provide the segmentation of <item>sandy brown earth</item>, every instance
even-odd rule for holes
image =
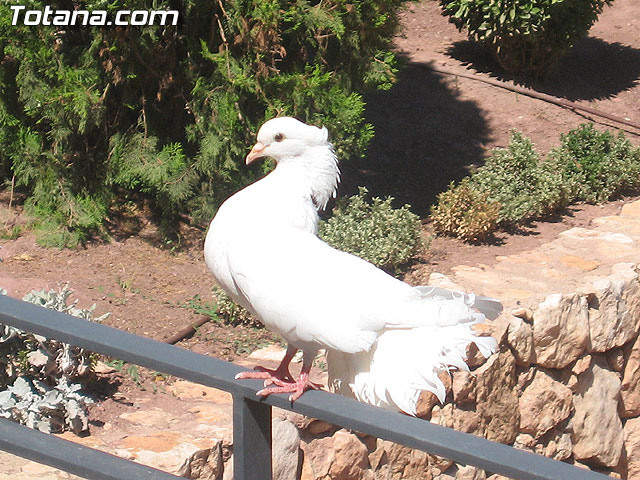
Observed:
[[[393,195],[399,203],[409,203],[424,219],[437,194],[468,173],[468,166],[481,164],[492,148],[507,145],[510,129],[522,130],[544,153],[558,143],[559,134],[591,119],[567,109],[475,81],[435,72],[424,67],[435,66],[521,84],[640,123],[640,3],[636,0],[617,0],[605,11],[587,39],[582,41],[560,62],[545,84],[530,84],[503,74],[491,58],[470,42],[440,15],[436,1],[425,0],[411,5],[402,15],[403,33],[395,41],[408,65],[400,72],[398,82],[391,90],[368,95],[367,119],[376,127],[376,137],[367,158],[344,164],[342,194],[351,194],[359,184],[368,186],[373,195]],[[113,312],[104,323],[124,330],[162,340],[202,317],[189,307],[210,303],[212,282],[202,258],[203,230],[185,227],[183,245],[165,245],[145,215],[133,213],[130,219],[114,221],[111,241],[73,250],[40,248],[29,231],[18,238],[0,240],[0,285],[16,298],[33,289],[55,288],[67,281],[81,307],[97,303],[96,313]],[[500,234],[495,244],[475,246],[450,239],[434,239],[430,251],[408,272],[407,281],[422,284],[433,270],[443,272],[458,264],[490,263],[494,257],[532,248],[571,226],[587,226],[592,218],[615,212],[622,206],[620,201],[601,206],[576,206],[551,221],[535,223],[516,234]],[[231,360],[239,359],[258,346],[274,341],[274,336],[265,331],[210,322],[200,327],[195,335],[179,344],[185,348]],[[0,226],[26,223],[20,207],[7,208],[8,194],[3,191]],[[127,375],[114,375],[114,387],[133,397],[139,389]],[[638,145],[640,132],[626,127],[627,135]],[[144,378],[144,382],[165,382],[149,373]],[[95,409],[99,416],[109,415],[109,409]],[[427,221],[424,234],[431,232]],[[602,122],[602,126],[613,126],[612,122]]]

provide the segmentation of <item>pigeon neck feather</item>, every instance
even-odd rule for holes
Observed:
[[[300,191],[311,200],[318,211],[324,209],[331,198],[335,196],[340,176],[337,158],[330,144],[307,147],[304,152],[300,155],[278,159],[278,164],[272,175],[284,179],[289,187]]]

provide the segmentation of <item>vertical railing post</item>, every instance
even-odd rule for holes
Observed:
[[[255,400],[248,399],[239,395],[233,395],[233,460],[234,480],[268,480],[272,478],[271,434],[271,421],[272,413],[271,406]]]

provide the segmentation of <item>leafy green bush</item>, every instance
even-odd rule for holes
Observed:
[[[406,205],[398,209],[391,207],[392,197],[384,199],[373,198],[371,202],[367,201],[367,189],[361,186],[358,194],[339,202],[330,218],[319,225],[319,235],[328,243],[334,247],[361,257],[379,267],[393,272],[402,264],[407,262],[424,247],[421,234],[421,224],[418,216],[412,213]]]
[[[580,38],[585,36],[602,11],[604,6],[610,4],[612,0],[511,0],[507,1],[485,0],[439,0],[444,12],[460,30],[466,29],[470,37],[488,46],[505,70],[541,78],[545,76],[560,57]]]
[[[0,397],[0,417],[8,418],[44,432],[61,431],[67,428],[78,434],[88,428],[87,405],[94,402],[90,396],[83,392],[80,381],[87,378],[92,371],[95,358],[93,354],[75,346],[22,331],[13,327],[0,325]],[[98,323],[108,315],[92,318],[95,305],[87,309],[76,308],[75,303],[68,306],[67,301],[72,292],[67,286],[57,291],[31,291],[22,300]]]
[[[478,190],[472,185],[469,177],[465,177],[457,186],[452,182],[448,190],[439,194],[437,204],[431,207],[431,217],[435,231],[437,234],[453,236],[468,241],[484,241],[494,232],[498,223],[499,214],[501,205],[497,202],[489,200],[489,194]]]
[[[242,325],[260,328],[264,327],[259,321],[255,319],[249,311],[236,303],[220,287],[214,287],[214,294],[216,301],[216,313],[218,318],[222,319],[224,323],[233,326]]]
[[[549,162],[560,171],[563,177],[574,185],[572,195],[574,199],[595,203],[607,201],[622,193],[629,192],[637,192],[640,188],[640,148],[634,148],[622,132],[615,135],[609,131],[597,131],[592,124],[584,124],[561,136],[561,145],[551,152]]]
[[[531,218],[544,217],[576,201],[601,202],[606,201],[622,193],[636,193],[640,191],[640,148],[633,146],[621,131],[616,135],[608,131],[602,132],[595,129],[592,124],[584,124],[566,134],[561,135],[561,145],[551,151],[546,159],[541,160],[530,141],[517,132],[513,132],[508,148],[495,150],[485,163],[457,186],[452,183],[449,189],[438,196],[438,203],[430,210],[436,233],[455,236],[467,240],[484,240],[495,228],[516,225]]]
[[[515,224],[529,218],[544,216],[570,203],[570,190],[561,177],[549,164],[542,162],[531,141],[518,132],[512,131],[510,142],[506,149],[496,149],[481,168],[472,174],[471,182],[478,191],[487,193],[489,202],[496,202],[501,205],[497,224],[505,225]]]
[[[118,10],[177,9],[180,22],[175,26],[121,26],[117,28],[10,25],[13,15],[7,2],[0,3],[0,181],[15,175],[16,185],[28,194],[27,208],[43,220],[42,230],[51,233],[49,243],[72,244],[99,232],[110,205],[131,192],[145,196],[166,228],[174,227],[179,214],[188,213],[196,221],[209,220],[222,200],[260,173],[241,164],[260,124],[275,115],[292,115],[311,123],[328,127],[340,158],[362,155],[373,134],[372,127],[364,122],[362,93],[368,88],[388,88],[393,81],[396,67],[389,43],[396,29],[398,7],[406,0],[364,0],[360,2],[263,0],[213,2],[154,0],[87,0],[80,8],[88,10],[102,9],[113,15]],[[62,0],[51,2],[29,0],[26,9],[76,9],[77,2]]]

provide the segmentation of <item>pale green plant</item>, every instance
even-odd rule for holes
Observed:
[[[487,200],[501,205],[498,221],[501,225],[512,225],[533,217],[543,217],[569,204],[571,200],[571,188],[549,163],[543,163],[532,142],[518,131],[513,131],[508,148],[496,149],[483,165],[472,174],[471,183],[478,191],[487,193]]]
[[[609,131],[597,131],[592,124],[583,124],[561,136],[561,145],[552,151],[549,158],[549,164],[558,170],[566,182],[571,182],[573,186],[572,193],[574,199],[595,203],[605,202],[623,193],[634,193],[640,190],[640,148],[635,148],[621,131],[616,135]]]
[[[320,237],[335,248],[351,253],[372,263],[377,266],[393,273],[416,256],[427,246],[422,237],[421,223],[419,217],[411,212],[408,205],[398,208],[392,207],[393,197],[382,199],[375,197],[369,201],[367,188],[360,187],[358,194],[339,202],[328,220],[320,223],[319,230]]]
[[[81,381],[91,375],[96,359],[95,355],[81,348],[20,330],[10,326],[0,325],[0,386],[4,389],[0,394],[0,417],[7,418],[47,433],[69,429],[76,433],[80,433],[88,428],[88,417],[87,406],[94,401],[87,393],[83,392]],[[57,290],[34,290],[22,297],[25,301],[90,321],[99,322],[105,319],[109,313],[93,319],[94,305],[87,309],[76,308],[76,302],[66,303],[72,292],[67,285]],[[7,292],[0,289],[1,295]]]
[[[495,231],[498,221],[501,205],[497,202],[488,200],[488,193],[479,191],[472,186],[469,177],[465,177],[456,187],[452,182],[448,190],[439,194],[437,204],[431,208],[431,219],[435,230],[437,234],[453,236],[469,241],[484,241]]]

